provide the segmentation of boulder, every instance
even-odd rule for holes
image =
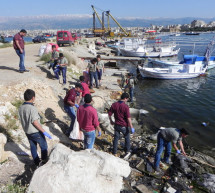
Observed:
[[[61,144],[57,144],[51,153],[49,161],[43,166],[37,169],[34,174],[29,187],[28,192],[41,193],[57,193],[61,192],[68,193],[74,192],[79,193],[119,193],[122,188],[123,182],[123,177],[128,177],[130,171],[129,163],[124,160],[113,156],[107,153],[95,150],[85,150],[77,152],[74,151]]]
[[[6,154],[4,150],[4,147],[7,141],[7,138],[4,134],[0,133],[0,162],[5,161],[7,158],[7,156],[5,156]]]
[[[111,126],[110,121],[108,115],[109,114],[102,113],[104,114],[98,113],[98,117],[100,124],[100,126],[102,130],[107,132],[108,134],[113,135],[114,135],[114,129],[112,125]]]

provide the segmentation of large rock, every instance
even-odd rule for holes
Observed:
[[[4,147],[7,141],[7,138],[4,134],[0,133],[0,162],[5,161],[7,158],[5,150],[4,152]]]
[[[30,193],[32,192],[37,193],[60,193],[58,192],[69,193],[73,192],[80,193],[119,193],[122,187],[122,178],[126,177],[130,174],[130,170],[129,163],[119,158],[113,156],[107,153],[95,150],[85,150],[78,152],[72,150],[61,144],[56,145],[51,154],[48,163],[36,170],[31,181],[28,191]]]

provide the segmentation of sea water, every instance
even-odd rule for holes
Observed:
[[[144,79],[140,81],[136,87],[135,92],[137,103],[137,107],[149,111],[149,114],[143,119],[146,121],[151,123],[151,127],[158,128],[161,126],[168,127],[185,128],[190,132],[190,136],[186,140],[188,144],[200,150],[209,150],[211,155],[215,155],[215,69],[213,69],[208,72],[207,76],[200,77],[192,79],[170,80],[162,80]],[[162,39],[167,40],[174,40],[180,48],[180,52],[178,57],[179,60],[183,58],[183,54],[193,54],[204,55],[207,45],[212,39],[215,34],[211,33],[203,33],[196,36],[188,36],[184,35],[173,37],[164,36]],[[176,60],[177,58],[170,58],[170,60]],[[206,122],[206,127],[201,123]],[[215,53],[212,54],[214,57]]]

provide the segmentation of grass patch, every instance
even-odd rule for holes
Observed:
[[[40,61],[44,61],[44,63],[48,63],[51,59],[51,53],[47,53],[49,54],[43,54],[40,59]]]
[[[68,74],[71,78],[78,78],[79,80],[79,77],[83,74],[79,73],[78,73],[72,70],[74,69],[71,68],[67,68]]]
[[[10,43],[5,43],[2,45],[0,45],[0,48],[5,48],[14,46]]]
[[[11,104],[17,108],[18,110],[19,108],[23,103],[23,101],[21,100],[15,100],[15,101],[11,103]]]
[[[4,187],[0,189],[2,193],[25,193],[27,191],[27,187],[26,185],[24,186],[20,184],[22,183],[18,182],[14,184],[9,184]]]

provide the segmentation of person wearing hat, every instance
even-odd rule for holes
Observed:
[[[80,106],[80,107],[77,112],[77,118],[79,125],[80,129],[83,131],[84,135],[84,149],[93,149],[94,143],[95,142],[96,130],[98,131],[98,136],[101,136],[101,129],[99,126],[99,124],[97,112],[95,108],[91,106],[92,97],[89,93],[84,96],[84,100],[85,104]]]
[[[73,129],[74,124],[75,122],[76,116],[76,112],[74,107],[79,108],[79,104],[76,103],[77,92],[78,94],[82,89],[82,85],[80,83],[76,83],[75,86],[75,88],[71,88],[67,93],[64,99],[64,109],[65,111],[71,119],[71,122],[70,127],[67,132],[68,135]]]
[[[170,163],[169,160],[171,154],[171,150],[172,148],[171,143],[172,143],[175,150],[176,150],[177,154],[181,154],[181,153],[186,156],[186,154],[184,150],[184,147],[182,142],[182,138],[184,138],[188,136],[189,134],[184,128],[180,129],[172,128],[167,128],[160,131],[157,138],[157,148],[155,156],[154,165],[154,167],[155,171],[160,172],[160,168],[159,167],[161,156],[163,152],[163,151],[165,147],[164,160],[163,158],[164,163],[168,164]],[[178,147],[176,146],[177,142],[178,142],[181,149],[180,151]]]
[[[17,55],[18,55],[20,59],[19,66],[19,71],[20,73],[29,72],[29,70],[26,70],[24,63],[25,55],[24,43],[25,43],[23,38],[24,38],[25,35],[26,37],[27,31],[24,29],[21,30],[21,31],[14,36],[13,41],[13,46],[15,50]]]

